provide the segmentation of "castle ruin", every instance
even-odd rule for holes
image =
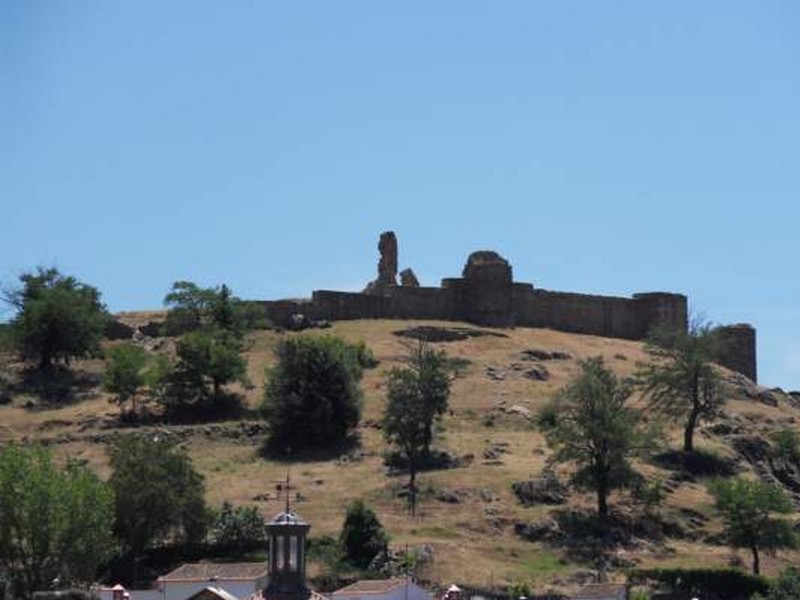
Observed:
[[[687,297],[681,294],[661,292],[636,293],[631,297],[601,296],[537,289],[531,283],[515,282],[510,263],[494,251],[477,251],[469,255],[460,278],[444,278],[439,287],[422,287],[408,268],[399,286],[397,281],[398,261],[397,240],[394,232],[385,232],[380,236],[378,275],[361,293],[321,290],[313,291],[311,299],[268,301],[264,303],[271,321],[284,324],[298,313],[314,320],[381,319],[422,319],[464,321],[491,327],[525,327],[548,328],[568,332],[642,341],[654,328],[688,329]],[[725,349],[720,361],[723,365],[756,381],[756,330],[746,323],[719,328]]]

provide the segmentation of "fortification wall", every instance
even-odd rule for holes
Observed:
[[[756,330],[750,324],[737,324],[728,326],[722,326],[717,329],[721,339],[720,364],[732,370],[743,374],[753,381],[757,382],[756,335]]]
[[[631,299],[607,296],[600,296],[540,290],[534,290],[531,294],[519,299],[515,308],[519,315],[518,322],[523,325],[538,327],[548,327],[563,331],[629,339],[639,339],[645,327],[639,320],[639,312],[637,302]]]
[[[458,311],[461,301],[460,290],[425,287],[397,287],[392,289],[384,295],[373,295],[322,290],[313,292],[312,299],[313,309],[310,314],[313,318],[333,320],[346,320],[366,318],[428,319],[451,320],[461,318]]]
[[[639,293],[630,298],[569,293],[536,289],[529,283],[514,282],[512,268],[508,261],[494,251],[476,251],[469,256],[460,278],[443,279],[440,287],[419,287],[415,285],[397,285],[397,242],[392,231],[381,235],[378,277],[361,293],[320,290],[314,292],[310,301],[289,300],[264,303],[269,317],[277,324],[288,324],[292,315],[300,313],[313,320],[345,320],[375,318],[453,320],[462,320],[485,326],[522,326],[551,328],[568,332],[636,340],[645,338],[652,329],[661,327],[685,331],[688,325],[687,299],[684,295],[660,292]],[[755,380],[756,372],[755,330],[746,324],[724,328],[725,352],[723,364]]]

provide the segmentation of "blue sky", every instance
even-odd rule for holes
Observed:
[[[0,5],[0,277],[5,282],[38,265],[54,265],[100,288],[111,310],[155,308],[174,280],[189,279],[208,285],[226,282],[243,298],[267,298],[306,295],[314,288],[358,289],[374,275],[378,232],[392,228],[399,234],[401,267],[412,266],[425,285],[459,273],[469,251],[490,247],[512,260],[516,278],[544,288],[621,295],[653,289],[686,292],[694,309],[716,322],[750,321],[759,329],[760,379],[767,384],[800,389],[800,280],[797,267],[800,188],[800,5],[795,2],[468,2],[137,2],[4,0]]]

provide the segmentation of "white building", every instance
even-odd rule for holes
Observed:
[[[394,578],[383,580],[361,580],[338,590],[328,595],[331,600],[433,600],[433,595],[411,581],[404,578]]]

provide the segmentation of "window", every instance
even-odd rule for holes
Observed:
[[[284,566],[284,555],[285,551],[284,544],[284,536],[275,536],[275,543],[277,547],[276,552],[276,562],[275,562],[277,570],[283,570]]]
[[[291,571],[296,572],[298,569],[298,536],[293,535],[288,539],[290,540],[289,559],[289,567]]]

